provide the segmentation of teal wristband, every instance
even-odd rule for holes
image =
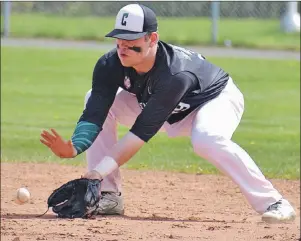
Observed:
[[[71,139],[74,147],[77,151],[77,155],[87,150],[93,143],[100,131],[100,127],[99,127],[95,124],[88,122],[84,121],[80,121],[77,125]]]

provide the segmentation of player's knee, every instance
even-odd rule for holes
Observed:
[[[86,93],[84,101],[84,106],[85,108],[88,101],[89,97],[90,99],[92,89],[91,89]]]
[[[191,137],[191,140],[194,152],[199,155],[205,158],[209,156],[215,148],[217,148],[221,140],[225,138],[224,137],[217,135],[209,135],[208,133],[204,132],[194,132]]]

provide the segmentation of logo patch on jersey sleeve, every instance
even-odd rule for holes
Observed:
[[[126,89],[129,89],[131,86],[131,82],[128,76],[125,76],[124,81],[124,85]]]
[[[139,105],[142,110],[145,108],[146,104],[147,103],[140,102]]]

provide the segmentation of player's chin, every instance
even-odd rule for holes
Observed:
[[[120,61],[123,66],[126,67],[131,67],[135,65],[131,62],[133,61],[126,61],[121,59],[121,61]]]

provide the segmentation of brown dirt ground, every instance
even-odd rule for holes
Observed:
[[[78,240],[120,241],[131,240],[163,241],[178,240],[184,241],[205,240],[227,241],[242,240],[254,241],[259,240],[276,240],[287,241],[300,240],[300,181],[272,180],[276,188],[290,200],[297,210],[298,216],[295,222],[289,224],[271,225],[261,222],[260,217],[248,204],[237,187],[230,179],[224,176],[202,175],[192,175],[177,173],[146,171],[137,171],[122,169],[122,173],[124,182],[125,216],[110,216],[87,220],[81,219],[67,220],[57,219],[50,209],[45,216],[39,218],[35,217],[46,210],[46,201],[50,193],[56,188],[65,182],[78,177],[85,172],[85,168],[52,164],[23,164],[1,163],[1,241],[50,240],[56,241],[67,240],[73,241]],[[29,203],[22,205],[15,204],[13,200],[17,189],[23,185],[30,190],[32,197]]]

